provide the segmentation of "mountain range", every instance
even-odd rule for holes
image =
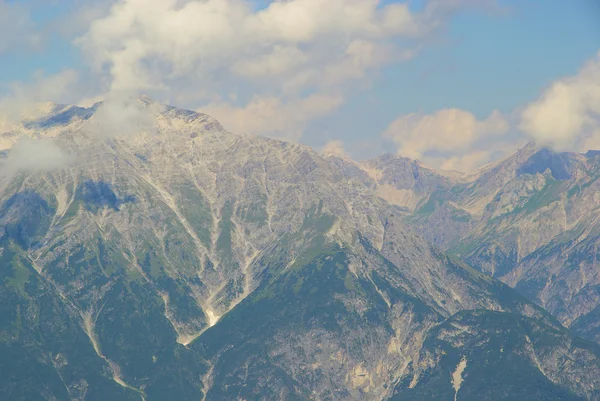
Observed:
[[[599,228],[598,221],[600,152],[590,151],[585,154],[555,152],[529,144],[512,155],[469,176],[452,176],[425,168],[410,160],[385,157],[366,163],[370,167],[375,166],[375,184],[382,197],[406,211],[406,223],[422,236],[438,247],[485,274],[499,279],[548,311],[576,333],[596,342],[600,341],[600,321],[597,258]],[[412,171],[412,177],[406,177],[408,171]]]
[[[0,137],[3,148],[0,170],[0,392],[5,399],[80,400],[548,400],[600,400],[600,295],[596,267],[600,156],[596,154],[557,153],[531,144],[505,159],[471,174],[437,171],[412,160],[389,155],[360,163],[338,154],[319,154],[309,147],[251,135],[231,134],[208,115],[161,105],[143,97],[136,102],[139,121],[130,121],[135,130],[107,123],[102,102],[89,108],[53,104],[42,116],[25,121]],[[57,157],[45,163],[43,151],[29,160],[31,144]]]

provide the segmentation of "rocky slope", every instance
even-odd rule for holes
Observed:
[[[202,114],[166,107],[141,98],[137,112],[143,115],[136,129],[126,134],[103,122],[102,103],[89,109],[57,106],[46,116],[1,135],[6,148],[0,187],[2,297],[0,346],[9,358],[1,358],[0,392],[12,399],[121,399],[172,400],[274,399],[357,400],[418,399],[433,394],[450,399],[483,391],[493,396],[495,390],[480,373],[483,365],[514,385],[504,390],[500,399],[525,396],[542,399],[558,394],[565,399],[597,399],[600,388],[600,352],[592,345],[576,339],[551,316],[503,284],[440,252],[406,226],[408,213],[430,198],[432,189],[439,192],[470,183],[465,176],[438,174],[417,164],[386,157],[367,166],[334,157],[324,157],[305,147],[259,137],[226,133],[216,120]],[[14,169],[15,153],[23,137],[39,138],[60,148],[66,156],[62,164],[35,170],[22,162]],[[382,198],[381,180],[413,194],[395,203],[395,192]],[[518,380],[533,377],[542,385],[528,388]],[[498,352],[507,357],[495,365],[488,364]],[[519,357],[520,371],[505,369]],[[401,179],[392,172],[405,171]]]
[[[405,221],[427,239],[479,270],[505,282],[542,306],[558,318],[562,323],[593,340],[600,341],[600,301],[597,253],[600,228],[598,220],[600,216],[600,189],[599,185],[600,161],[596,151],[585,154],[559,153],[530,144],[503,161],[487,167],[469,177],[463,177],[447,183],[445,172],[437,175],[437,185],[422,193],[420,202],[408,212]],[[377,188],[387,184],[380,180],[374,184]],[[433,180],[427,176],[425,185]],[[397,177],[403,177],[404,173],[398,172]]]

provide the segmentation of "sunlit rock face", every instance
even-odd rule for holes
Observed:
[[[475,232],[482,217],[502,213],[481,205],[491,189],[512,185],[525,194],[543,187],[546,173],[514,172],[512,180],[527,179],[528,184],[518,184],[488,172],[488,183],[473,184],[472,178],[452,173],[439,173],[415,163],[390,156],[364,163],[318,154],[309,148],[270,139],[226,132],[214,118],[141,99],[127,113],[126,126],[109,121],[101,103],[89,108],[58,106],[0,136],[15,143],[0,161],[0,220],[1,318],[0,345],[9,350],[1,360],[0,392],[10,399],[139,400],[311,399],[315,400],[462,399],[463,394],[494,394],[479,370],[490,360],[480,349],[507,356],[494,374],[513,382],[531,376],[543,384],[535,395],[561,394],[564,399],[595,399],[600,388],[600,356],[594,348],[574,338],[553,317],[505,285],[441,252],[437,246],[458,240],[448,232],[416,234],[428,222],[455,222],[461,233]],[[533,389],[518,386],[505,392],[506,397],[532,395]],[[42,159],[39,145],[54,153],[52,164]],[[519,355],[519,371],[504,368]],[[22,144],[23,139],[41,141],[32,146]],[[547,240],[532,239],[531,249]],[[447,203],[444,192],[457,195]]]

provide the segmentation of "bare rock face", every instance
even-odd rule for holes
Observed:
[[[595,180],[598,160],[575,154],[555,154],[542,150],[535,154],[517,170],[517,175],[496,195],[497,199],[487,206],[488,213],[469,234],[460,239],[453,249],[468,263],[501,279],[538,303],[558,318],[565,325],[569,326],[595,309],[598,305],[595,288],[598,284],[597,277],[598,265],[595,260],[596,246],[598,239],[598,207],[596,202],[598,187]],[[598,340],[598,335],[580,326],[576,330],[592,339]]]
[[[0,392],[10,398],[61,399],[227,400],[256,399],[371,400],[436,398],[481,392],[493,398],[494,390],[474,368],[490,359],[482,353],[488,343],[511,337],[506,355],[523,356],[519,372],[500,364],[494,374],[517,383],[521,377],[533,377],[545,384],[537,389],[517,385],[504,391],[503,397],[564,395],[563,399],[598,399],[600,354],[588,343],[580,343],[549,314],[502,283],[441,252],[416,231],[440,245],[460,241],[448,232],[422,231],[428,223],[453,223],[462,237],[488,232],[477,219],[500,220],[551,182],[546,171],[513,175],[514,185],[497,170],[492,183],[473,185],[470,177],[433,171],[409,160],[386,157],[365,164],[318,154],[309,148],[270,139],[228,133],[210,116],[159,105],[142,98],[127,134],[102,120],[102,103],[89,109],[54,105],[47,116],[0,136],[7,145],[0,184],[0,266],[2,270],[0,346],[11,350],[0,362],[1,371],[12,371],[0,379]],[[15,163],[20,138],[34,138],[59,149],[65,160],[41,166],[32,159]],[[507,235],[497,237],[500,251],[511,255],[515,241],[530,252],[555,240],[549,235],[530,236],[529,242]],[[478,211],[482,188],[510,186],[515,195],[500,196],[496,207]],[[566,207],[539,212],[558,216]],[[571,223],[560,222],[553,230],[559,232]],[[465,260],[483,256],[473,250]],[[553,168],[564,178],[560,162]]]
[[[484,273],[497,278],[515,288],[558,318],[561,323],[592,340],[600,341],[598,281],[597,245],[600,231],[598,227],[600,191],[597,180],[600,169],[600,161],[596,151],[587,154],[557,153],[530,144],[506,159],[470,175],[453,175],[428,169],[428,173],[420,184],[412,182],[407,186],[405,169],[397,172],[383,167],[380,160],[363,163],[372,176],[382,177],[385,170],[392,176],[375,182],[375,190],[382,199],[381,187],[392,183],[398,191],[408,187],[421,189],[414,205],[405,212],[404,222],[426,239]],[[385,166],[396,164],[412,165],[405,159],[388,158]]]

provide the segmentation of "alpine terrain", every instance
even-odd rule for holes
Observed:
[[[43,117],[27,120],[0,135],[3,150],[0,171],[0,398],[12,400],[600,400],[600,280],[596,259],[600,230],[600,154],[556,153],[530,145],[505,160],[469,175],[431,170],[418,162],[390,155],[360,163],[335,154],[318,154],[311,148],[256,136],[229,133],[210,116],[162,105],[141,97],[128,127],[105,124],[105,103],[88,108],[50,104]],[[50,164],[26,160],[28,146],[47,147],[56,156]]]
[[[472,175],[434,171],[408,159],[385,157],[366,163],[367,171],[372,171],[369,183],[384,198],[405,212],[405,222],[430,242],[485,274],[499,279],[548,311],[573,332],[600,343],[600,279],[597,256],[600,243],[600,152],[590,151],[585,154],[555,152],[529,144],[505,160],[486,167]]]

